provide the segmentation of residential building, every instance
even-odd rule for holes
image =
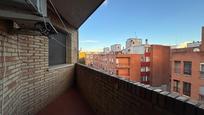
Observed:
[[[109,47],[105,47],[103,50],[103,53],[107,54],[105,53],[110,53],[110,48]]]
[[[126,48],[135,47],[133,46],[138,46],[142,45],[142,39],[136,38],[129,38],[128,40],[127,38],[126,44]]]
[[[150,55],[149,59],[146,60],[150,60],[150,81],[149,81],[151,85],[155,87],[159,87],[166,90],[167,90],[171,89],[169,88],[171,76],[170,65],[170,48],[169,46],[157,45],[151,45],[149,49],[149,55],[148,53],[145,55],[149,56]]]
[[[141,55],[135,54],[119,54],[121,53],[115,54],[111,54],[111,53],[109,54],[97,54],[93,55],[93,61],[91,66],[95,68],[105,72],[109,74],[116,75],[117,75],[121,77],[125,78],[129,80],[135,81],[139,81],[140,79],[140,72],[137,71],[140,71],[140,65]]]
[[[139,73],[141,66],[141,62],[140,64],[141,56],[140,54],[129,54],[123,55],[125,54],[119,54],[117,55],[116,56],[116,65],[115,67],[116,75],[120,76],[132,81],[140,81],[140,71]]]
[[[125,54],[144,54],[145,52],[145,47],[147,46],[143,45],[139,45],[137,46],[133,46],[125,49],[124,48],[122,52]]]
[[[87,65],[91,67],[92,67],[94,59],[94,55],[98,54],[98,52],[86,52],[85,61],[85,65]]]
[[[200,45],[196,45],[193,47],[184,48],[178,49],[173,49],[171,55],[171,63],[172,67],[171,72],[171,90],[180,94],[180,95],[184,95],[189,97],[192,99],[197,100],[204,101],[204,28],[202,28],[202,41]]]
[[[31,0],[27,1],[19,0],[1,0],[0,3],[0,83],[0,115],[61,115],[65,114],[70,115],[89,115],[93,114],[100,115],[147,115],[151,114],[158,115],[178,115],[182,114],[187,115],[203,115],[204,113],[203,105],[193,104],[185,98],[171,93],[167,93],[139,83],[133,83],[123,79],[121,79],[113,75],[105,74],[95,69],[76,63],[78,60],[78,29],[86,20],[105,0],[86,0],[82,1],[78,0],[51,0],[47,0],[47,2],[43,0]],[[48,22],[48,19],[52,21],[53,26],[58,30],[58,34],[46,29],[44,23],[44,15],[35,8],[33,4],[40,9],[39,4],[43,5],[41,2],[48,3],[46,8],[49,16],[45,18]],[[41,24],[40,30],[33,27],[31,22],[36,22]],[[12,24],[20,26],[17,28],[13,28]],[[31,23],[30,28],[25,26]],[[185,99],[185,101],[181,101],[178,99]],[[47,23],[47,27],[52,28]],[[61,23],[63,19],[64,24]]]
[[[193,47],[198,47],[202,44],[201,43],[200,41],[195,42],[194,40],[192,43],[188,43],[187,46],[188,48]]]
[[[104,53],[92,55],[94,57],[91,59],[86,59],[89,64],[91,61],[91,67],[93,67],[100,70],[108,73],[111,74],[117,75],[124,78],[128,79],[128,80],[140,82],[145,84],[149,84],[152,86],[165,90],[170,90],[169,86],[170,84],[170,48],[169,46],[155,45],[149,45],[143,44],[145,45],[137,46],[132,46],[139,49],[134,50],[138,53],[127,54],[123,52],[111,53],[104,54],[106,53]]]
[[[111,46],[111,52],[114,52],[112,53],[116,52],[120,52],[121,50],[121,44],[115,44]]]
[[[78,62],[82,64],[85,64],[86,52],[84,51],[79,51],[79,58]]]
[[[121,51],[125,54],[145,54],[146,51],[144,51],[150,47],[149,43],[148,45],[148,41],[146,38],[145,43],[146,44],[142,44],[142,39],[134,38],[135,39],[131,38],[133,39],[128,39],[126,42],[126,48],[122,50],[124,51]]]

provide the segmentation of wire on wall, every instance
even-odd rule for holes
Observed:
[[[6,56],[5,51],[6,53],[5,48],[6,50],[5,45],[5,41],[6,39],[5,36],[2,42],[3,46],[2,56],[3,54],[3,63],[2,63],[4,70],[3,68],[4,73],[3,71],[2,85],[2,104],[1,108],[2,106],[1,110],[2,108],[1,113],[3,115],[4,112],[3,111],[4,97],[4,80],[6,79],[4,79],[6,76],[7,67],[6,69],[7,66],[6,61]]]
[[[64,22],[56,8],[51,0],[48,0],[51,4],[55,12],[60,20],[62,24],[66,30],[67,32],[68,30]]]

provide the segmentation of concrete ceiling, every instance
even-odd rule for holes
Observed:
[[[104,1],[105,0],[51,0],[63,18],[74,27],[78,29],[87,19]]]

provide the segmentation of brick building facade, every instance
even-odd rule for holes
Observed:
[[[4,93],[0,97],[2,100],[0,106],[3,105],[2,109],[4,110],[4,115],[15,114],[21,114],[25,113],[32,114],[37,112],[56,97],[63,93],[68,87],[72,85],[73,65],[64,65],[64,67],[58,68],[53,67],[53,68],[49,67],[48,60],[48,38],[43,36],[36,36],[16,34],[10,34],[1,30],[0,34],[0,38],[1,44],[0,51],[5,53],[1,53],[0,63],[0,79],[4,82],[1,82],[0,90],[1,94]],[[76,62],[77,55],[75,55],[74,51],[70,51],[73,53],[72,58],[72,63]],[[75,40],[72,41],[72,46],[77,47],[77,38],[75,37]],[[4,59],[3,55],[5,55],[6,68],[4,68]],[[77,31],[74,30],[73,37],[77,35]],[[5,76],[2,75],[5,74]]]
[[[51,102],[60,95],[70,91],[67,89],[73,88],[85,99],[88,104],[87,105],[96,115],[147,115],[151,114],[160,115],[203,115],[204,111],[204,106],[196,104],[184,97],[181,97],[175,94],[155,89],[147,85],[132,82],[109,75],[103,73],[79,64],[75,64],[78,58],[77,52],[78,50],[78,28],[103,1],[99,0],[91,0],[82,2],[78,0],[52,0],[59,11],[61,16],[65,16],[64,21],[69,23],[65,27],[59,23],[53,23],[55,27],[58,27],[58,32],[67,34],[72,36],[66,36],[67,40],[65,40],[66,47],[63,47],[63,52],[65,49],[64,58],[57,58],[53,64],[55,65],[50,67],[50,51],[54,50],[49,50],[52,46],[52,41],[49,36],[35,35],[35,31],[31,31],[27,29],[23,31],[19,30],[11,32],[10,28],[13,23],[13,20],[1,18],[0,29],[0,110],[0,115],[33,115],[44,108],[47,104]],[[80,104],[74,107],[73,111],[66,113],[70,115],[79,113],[84,114]],[[70,97],[66,95],[65,100],[61,101],[58,109],[65,105],[64,109],[68,109],[64,101]],[[80,101],[78,97],[74,95],[73,102],[77,103]],[[59,111],[55,108],[53,108],[56,113],[64,113],[64,111]],[[62,59],[64,64],[54,64],[57,63],[63,63],[61,62],[56,62]],[[57,38],[64,36],[60,34]],[[81,15],[86,15],[83,19]],[[12,2],[4,0],[7,3]],[[57,19],[55,14],[53,18]],[[68,22],[67,17],[68,16],[70,20]],[[0,17],[3,16],[1,12]]]
[[[120,52],[95,54],[91,55],[92,59],[86,59],[87,63],[89,63],[88,65],[94,68],[107,72],[107,73],[117,75],[125,78],[132,81],[137,81],[145,84],[149,84],[152,86],[164,89],[165,90],[169,90],[170,80],[170,48],[169,46],[155,45],[148,45],[147,47],[143,47],[145,48],[142,55],[141,53],[138,54],[125,54]]]
[[[204,65],[204,54],[203,50],[204,44],[203,45],[204,37],[204,28],[202,28],[202,44],[198,47],[192,47],[188,48],[176,49],[172,50],[171,57],[172,68],[171,71],[171,91],[179,93],[180,95],[184,95],[190,97],[195,100],[197,100],[204,101],[204,81],[203,77]]]

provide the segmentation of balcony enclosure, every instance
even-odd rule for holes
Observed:
[[[90,115],[94,114],[97,115],[202,115],[204,111],[203,112],[202,106],[199,107],[196,102],[192,101],[185,97],[181,97],[175,93],[171,93],[152,88],[151,86],[142,84],[137,82],[131,82],[123,78],[116,76],[110,75],[89,67],[79,64],[75,64],[75,74],[71,77],[74,77],[74,88],[77,93],[82,96],[84,100],[87,105],[87,107],[84,111],[84,107],[80,105],[78,107],[73,115],[80,115],[79,110],[86,115],[87,115],[87,110],[91,110],[89,112]],[[46,113],[51,113],[50,111],[57,113],[62,113],[60,109],[54,109],[54,108],[56,103],[51,103],[46,109],[38,115],[42,115]],[[64,108],[69,107],[65,110],[73,112],[73,110],[69,110],[70,104],[61,104],[66,103],[65,101],[55,106],[61,106],[60,108]],[[71,101],[75,106],[74,102],[78,104],[74,97],[66,96],[63,98],[73,98],[76,102]],[[73,91],[69,89],[67,93]],[[65,113],[61,115],[66,115]],[[53,108],[53,110],[50,109]]]
[[[19,5],[13,3],[18,2],[26,3],[19,0],[2,0],[1,3],[4,3],[8,6],[2,8],[1,4],[0,5],[0,115],[32,115],[36,114],[41,115],[204,115],[204,106],[193,101],[186,97],[181,97],[175,93],[171,93],[152,88],[151,86],[142,84],[138,82],[132,82],[117,76],[113,76],[83,65],[77,64],[78,58],[78,29],[95,10],[101,5],[104,0],[47,0],[47,18],[41,16],[35,12],[26,11],[26,14],[22,13],[18,8],[23,8],[20,6],[16,7],[12,10],[8,9],[12,5]],[[49,36],[49,35],[54,33],[50,31],[42,31],[48,27],[54,28],[57,35]],[[36,24],[40,23],[43,28],[35,28]],[[60,54],[63,58],[59,58],[55,55]],[[56,49],[61,50],[60,52],[55,52]],[[63,39],[60,40],[56,39],[59,37]],[[43,27],[44,21],[47,21]]]

